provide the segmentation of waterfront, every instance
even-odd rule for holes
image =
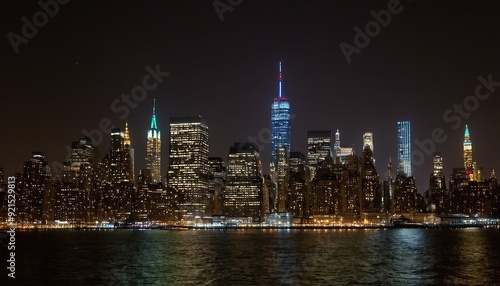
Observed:
[[[17,263],[16,285],[184,285],[494,285],[500,271],[500,246],[500,229],[451,229],[447,230],[411,229],[298,230],[249,230],[200,230],[178,231],[154,230],[55,230],[21,231],[17,233],[16,259]],[[3,272],[1,280],[11,282]],[[6,256],[6,246],[2,244],[2,253]]]

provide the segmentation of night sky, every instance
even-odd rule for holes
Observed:
[[[142,83],[148,66],[171,74],[131,110],[128,118],[137,171],[145,166],[146,137],[150,122],[153,98],[157,99],[158,126],[162,133],[162,174],[167,172],[169,116],[201,115],[208,120],[210,129],[210,155],[226,157],[231,144],[262,134],[269,128],[271,103],[277,94],[278,62],[283,61],[283,93],[290,101],[292,115],[292,151],[306,152],[306,134],[307,130],[340,129],[342,146],[353,146],[360,154],[363,133],[369,131],[374,133],[374,155],[379,173],[384,175],[389,157],[397,161],[397,120],[410,120],[412,125],[412,141],[430,138],[433,129],[441,127],[449,138],[435,148],[443,154],[446,177],[450,175],[453,167],[463,167],[462,147],[465,124],[469,125],[473,146],[473,157],[489,178],[491,165],[500,167],[500,155],[498,151],[500,86],[454,129],[442,118],[446,110],[474,95],[479,75],[500,82],[500,1],[401,1],[399,14],[392,14],[391,21],[357,54],[352,54],[349,65],[339,46],[343,42],[354,46],[355,26],[364,31],[366,23],[374,19],[370,12],[386,9],[389,1],[268,1],[244,0],[231,11],[225,11],[222,22],[211,1],[72,1],[59,7],[59,11],[26,43],[20,43],[16,55],[8,37],[9,32],[22,36],[23,16],[32,22],[34,14],[42,9],[36,1],[1,0],[1,35],[2,90],[0,115],[2,136],[0,163],[7,175],[21,171],[23,162],[30,159],[32,151],[43,151],[49,163],[65,160],[65,147],[81,135],[82,130],[98,128],[101,118],[110,118],[116,127],[123,127],[125,121],[109,108],[112,102]],[[432,167],[432,157],[426,157],[422,165],[413,167],[419,191],[426,191]],[[266,144],[260,155],[267,173],[270,155],[270,144]],[[109,137],[107,134],[99,149],[102,157],[107,152]]]

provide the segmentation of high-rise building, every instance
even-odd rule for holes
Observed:
[[[331,135],[332,135],[330,130],[326,130],[322,131],[307,131],[307,164],[309,167],[311,174],[311,180],[314,176],[318,165],[321,161],[325,160],[328,155],[332,156],[331,143]]]
[[[410,125],[410,121],[397,121],[398,131],[398,173],[401,171],[408,177],[412,176],[411,155],[411,142]]]
[[[440,152],[435,152],[433,159],[433,171],[430,176],[429,183],[429,188],[426,194],[427,207],[427,211],[437,212],[437,213],[441,214],[445,213],[449,211],[448,198],[448,194],[446,189],[445,178],[443,171],[443,159]]]
[[[289,209],[295,217],[302,217],[305,215],[306,197],[306,160],[304,155],[300,152],[291,152],[290,157],[290,177],[289,188],[290,192],[288,201],[290,202]]]
[[[213,198],[212,207],[212,214],[217,215],[222,215],[222,206],[223,200],[222,195],[224,192],[226,181],[226,165],[224,161],[221,157],[209,157],[209,191]]]
[[[208,122],[200,116],[186,117],[170,118],[169,168],[168,173],[168,186],[174,188],[178,194],[179,198],[177,205],[179,207],[180,215],[186,221],[191,221],[202,218],[206,214],[211,201],[211,197],[208,191],[209,175],[209,165],[208,161],[209,147],[209,132]]]
[[[229,150],[226,187],[223,194],[224,200],[224,214],[233,217],[252,217],[254,221],[260,220],[262,208],[261,207],[263,196],[262,192],[263,188],[263,180],[258,147],[255,144],[247,142],[237,142]]]
[[[337,128],[335,135],[334,149],[335,153],[335,163],[338,163],[347,164],[350,156],[354,155],[354,151],[352,147],[341,147],[340,142],[340,132]]]
[[[148,132],[147,141],[146,168],[151,170],[151,175],[153,183],[157,183],[161,182],[161,135],[158,129],[157,125],[155,105],[156,105],[156,100],[154,100],[152,118],[150,128]]]
[[[369,145],[365,145],[363,152],[361,175],[362,183],[360,200],[360,212],[375,212],[380,211],[383,204],[382,184],[374,164],[373,154],[372,150]]]
[[[373,134],[370,132],[365,132],[363,136],[363,144],[362,146],[363,150],[367,145],[369,147],[373,155],[374,150],[373,139]]]
[[[289,156],[291,139],[290,132],[291,128],[290,105],[288,99],[282,95],[282,74],[281,61],[279,65],[278,97],[274,98],[272,105],[271,116],[271,129],[272,133],[271,142],[271,153],[272,162],[277,172],[278,165],[279,165],[278,161],[279,157],[280,147],[284,147],[288,156]]]
[[[472,143],[470,137],[468,126],[466,124],[465,130],[463,146],[464,167],[469,178],[472,179],[473,175],[473,168],[472,147]]]
[[[334,150],[334,155],[336,159],[336,161],[338,161],[340,162],[341,151],[340,140],[340,133],[338,128],[335,133]]]
[[[24,163],[23,170],[20,180],[15,181],[19,183],[16,189],[19,196],[19,206],[15,205],[19,212],[15,214],[17,215],[17,221],[22,222],[39,223],[42,221],[52,220],[54,216],[54,202],[55,192],[52,184],[50,167],[44,157],[43,153],[39,152],[33,152],[31,160]]]
[[[129,178],[129,181],[134,182],[135,180],[135,152],[133,148],[132,148],[129,130],[128,126],[128,122],[126,121],[125,125],[124,140],[124,147],[126,155],[125,158],[127,162]]]

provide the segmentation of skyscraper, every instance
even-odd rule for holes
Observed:
[[[338,163],[347,164],[350,156],[354,155],[354,149],[351,147],[341,147],[340,142],[340,132],[337,128],[335,135],[334,149],[335,153],[335,163]]]
[[[106,155],[105,160],[107,162],[108,174],[108,180],[113,183],[116,184],[124,181],[128,181],[130,176],[128,172],[129,170],[128,166],[129,160],[126,159],[128,152],[126,155],[124,144],[124,134],[120,128],[115,128],[111,130],[111,134],[110,149],[108,154]]]
[[[468,176],[471,177],[473,173],[473,168],[472,147],[472,143],[470,137],[468,126],[466,124],[465,130],[463,146],[464,167]]]
[[[398,131],[398,173],[402,172],[408,177],[412,176],[411,155],[411,144],[410,125],[410,121],[397,121]]]
[[[373,139],[373,134],[370,132],[365,132],[363,136],[363,143],[362,147],[363,149],[367,146],[369,147],[373,154],[374,150]]]
[[[146,162],[147,166],[146,168],[151,170],[151,174],[153,183],[157,183],[161,182],[161,139],[160,132],[158,129],[156,119],[156,114],[155,110],[156,100],[154,100],[152,118],[150,128],[148,132],[147,141],[147,151]]]
[[[206,213],[211,198],[208,191],[209,177],[209,165],[208,161],[209,145],[208,125],[207,121],[200,116],[188,117],[170,118],[169,168],[168,173],[168,186],[174,188],[179,195],[178,207],[183,219],[191,221],[202,218]]]
[[[223,200],[222,195],[224,192],[226,181],[226,165],[223,159],[219,157],[209,157],[209,192],[213,197],[212,210],[212,214],[217,215],[222,215],[222,206]]]
[[[287,154],[287,158],[289,157],[291,140],[290,133],[291,128],[290,119],[290,105],[287,98],[282,96],[282,76],[281,61],[279,64],[279,74],[278,97],[274,98],[272,105],[271,116],[271,122],[272,136],[271,141],[272,163],[274,163],[274,167],[277,169],[279,164],[278,163],[280,147],[284,147]]]
[[[334,154],[336,159],[337,157],[340,162],[341,149],[340,144],[340,133],[338,128],[335,133],[334,150]]]
[[[433,171],[430,176],[429,183],[429,188],[426,193],[427,207],[427,211],[431,211],[439,213],[444,213],[448,211],[448,209],[446,205],[448,198],[445,181],[445,177],[443,173],[443,159],[440,152],[435,152],[433,159]]]
[[[307,131],[307,164],[309,167],[310,175],[310,179],[314,178],[317,167],[320,162],[324,160],[329,154],[331,157],[331,138],[332,132],[329,130],[322,131]]]
[[[243,142],[241,143],[237,142],[229,149],[227,176],[227,184],[224,193],[224,214],[235,217],[252,217],[254,221],[258,221],[261,215],[261,207],[263,195],[262,193],[263,187],[263,180],[259,155],[259,149],[255,144]]]
[[[129,130],[128,126],[128,122],[126,121],[125,125],[124,140],[124,147],[126,155],[127,167],[128,165],[129,181],[135,182],[135,161],[134,163],[135,152],[133,148],[132,148]]]

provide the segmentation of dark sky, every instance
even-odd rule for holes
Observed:
[[[33,150],[43,151],[49,162],[65,160],[65,147],[80,136],[82,129],[97,129],[101,118],[110,118],[117,127],[125,124],[110,108],[111,103],[140,83],[147,73],[145,67],[159,65],[169,76],[129,113],[128,117],[137,169],[144,167],[146,134],[149,126],[153,98],[157,99],[158,126],[163,133],[163,174],[167,172],[168,149],[168,121],[171,116],[201,115],[208,120],[210,128],[210,155],[226,157],[232,143],[255,136],[269,128],[271,103],[277,92],[277,62],[283,60],[284,92],[296,117],[292,122],[292,150],[306,152],[306,130],[340,129],[342,146],[354,146],[360,153],[363,132],[369,131],[374,133],[374,153],[379,172],[384,175],[389,158],[397,159],[397,120],[410,120],[412,124],[412,140],[430,138],[433,128],[442,128],[449,138],[435,148],[443,153],[446,176],[450,175],[453,167],[462,167],[462,143],[465,124],[469,124],[475,159],[489,177],[491,165],[500,166],[500,155],[498,151],[500,87],[486,100],[479,100],[479,106],[454,130],[451,123],[443,121],[443,112],[473,95],[480,75],[500,82],[500,1],[401,1],[402,12],[392,15],[391,20],[348,64],[339,46],[342,41],[354,46],[355,27],[363,28],[373,17],[369,12],[387,9],[388,1],[293,1],[245,0],[231,12],[225,12],[221,21],[211,1],[72,1],[59,7],[59,12],[15,53],[7,35],[11,32],[22,36],[23,16],[32,21],[35,13],[41,9],[36,1],[1,1],[1,30],[2,95],[0,114],[2,136],[0,164],[8,175],[22,170],[22,162],[29,159]],[[428,156],[414,171],[420,193],[427,188],[433,160]],[[265,167],[269,163],[270,145],[266,144],[261,156]],[[109,136],[99,147],[101,155],[107,152]]]

